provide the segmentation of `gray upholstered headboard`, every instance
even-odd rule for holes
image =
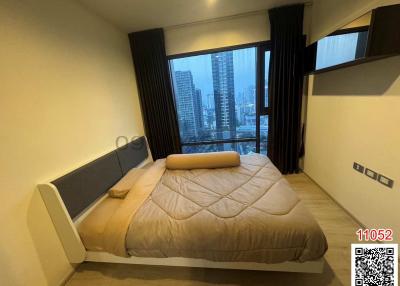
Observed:
[[[72,219],[78,215],[111,187],[125,174],[132,168],[138,165],[145,160],[148,156],[147,146],[145,137],[140,137],[126,145],[115,150],[77,169],[51,182],[52,184],[56,186],[63,201]]]

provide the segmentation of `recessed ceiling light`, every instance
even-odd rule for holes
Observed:
[[[216,2],[218,0],[207,0],[207,6],[209,7],[213,6]]]

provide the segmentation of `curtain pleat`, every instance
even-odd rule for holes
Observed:
[[[162,29],[154,29],[129,34],[131,48],[134,65],[145,131],[151,152],[154,160],[164,158],[170,154],[177,153],[181,153],[181,148],[177,117],[174,102],[170,80],[168,64],[165,51],[164,34]]]
[[[303,16],[304,4],[286,6],[272,9],[268,12],[271,25],[271,51],[269,85],[269,105],[271,108],[269,119],[268,140],[268,155],[273,162],[283,174],[297,172],[299,169],[298,162],[300,150],[301,136],[300,126],[301,122],[301,109],[303,86],[303,61],[305,45],[305,40],[302,33],[303,25]]]

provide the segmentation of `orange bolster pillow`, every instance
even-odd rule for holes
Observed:
[[[175,170],[180,169],[186,170],[195,169],[207,169],[220,168],[235,167],[240,165],[240,156],[237,152],[233,151],[226,151],[222,152],[199,153],[185,154],[177,154],[169,155],[166,160],[166,168]]]

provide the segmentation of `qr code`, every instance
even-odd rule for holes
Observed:
[[[352,275],[351,277],[352,281],[352,286],[398,286],[398,244],[352,244],[352,269],[351,267]]]

